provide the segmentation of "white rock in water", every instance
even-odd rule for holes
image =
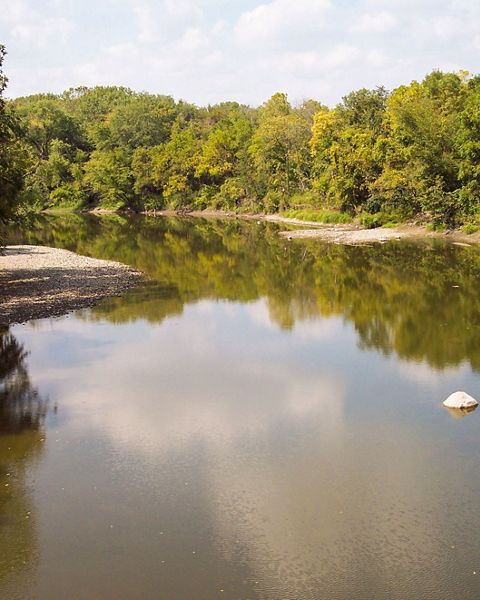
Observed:
[[[475,407],[479,404],[475,399],[466,393],[462,391],[458,391],[450,395],[443,403],[443,405],[449,408],[465,409]]]

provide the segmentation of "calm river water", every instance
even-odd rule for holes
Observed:
[[[39,220],[28,234],[14,236],[16,240],[69,248],[87,255],[124,261],[146,272],[149,281],[128,294],[66,317],[32,322],[0,331],[0,597],[9,599],[322,600],[478,600],[480,593],[480,410],[459,418],[442,407],[442,400],[460,388],[480,398],[480,250],[433,242],[395,242],[364,247],[330,246],[314,240],[287,242],[278,236],[276,225],[254,222],[72,216]]]

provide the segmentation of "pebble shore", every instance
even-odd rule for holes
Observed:
[[[7,246],[0,258],[0,325],[5,326],[34,319],[64,315],[76,309],[91,307],[104,298],[119,295],[139,282],[142,274],[129,266],[116,262],[85,257],[66,250],[39,246]]]

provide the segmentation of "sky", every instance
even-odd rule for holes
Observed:
[[[0,40],[7,48],[4,70],[9,79],[6,97],[13,97],[41,92],[58,92],[81,85],[123,85],[136,90],[164,94],[202,105],[231,100],[258,106],[277,91],[286,92],[294,104],[311,97],[332,106],[351,90],[382,85],[389,89],[422,77],[433,69],[448,71],[466,70],[477,74],[480,70],[480,0],[34,0],[0,0]]]

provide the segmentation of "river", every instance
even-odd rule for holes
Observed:
[[[480,595],[480,410],[464,415],[443,409],[442,402],[452,391],[463,390],[480,399],[480,250],[433,240],[399,241],[360,247],[325,244],[316,240],[287,241],[278,235],[279,225],[256,221],[73,215],[38,220],[27,232],[16,232],[14,241],[62,247],[95,257],[123,261],[145,272],[147,282],[122,296],[64,317],[29,322],[0,331],[0,598],[18,599],[323,600],[478,599]]]

